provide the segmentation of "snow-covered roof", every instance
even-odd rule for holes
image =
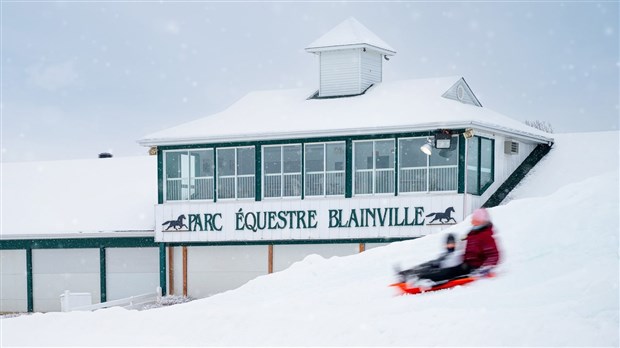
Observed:
[[[360,47],[366,46],[377,50],[386,55],[393,55],[397,53],[393,48],[375,34],[354,18],[350,17],[322,36],[310,44],[305,50],[309,52],[314,52],[337,49]]]
[[[0,239],[25,238],[99,236],[152,236],[154,228],[154,207],[157,203],[157,166],[156,155],[135,157],[38,162],[2,163],[2,218],[0,224]]]
[[[452,77],[420,79],[378,83],[360,96],[326,99],[309,98],[317,91],[313,89],[300,89],[259,91],[251,92],[225,110],[203,118],[145,136],[139,143],[146,146],[157,145],[190,144],[237,141],[282,139],[359,134],[367,134],[432,130],[440,128],[464,128],[469,127],[489,130],[544,143],[552,140],[549,134],[530,127],[518,121],[488,109],[442,97],[461,77]]]

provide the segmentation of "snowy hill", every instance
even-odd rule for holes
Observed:
[[[573,135],[557,135],[555,148],[511,195],[509,203],[491,210],[502,255],[498,277],[455,289],[416,296],[396,296],[387,285],[393,281],[392,265],[398,263],[406,267],[433,257],[440,251],[444,233],[374,249],[353,256],[325,259],[313,255],[281,272],[258,278],[237,289],[205,299],[171,307],[140,312],[115,308],[91,313],[48,313],[1,320],[3,346],[34,345],[88,346],[93,345],[176,345],[222,346],[233,345],[269,346],[283,345],[382,346],[452,345],[464,346],[619,346],[619,208],[618,132]],[[576,144],[578,139],[580,144],[597,142],[594,156]],[[464,234],[469,226],[464,222],[445,230]]]

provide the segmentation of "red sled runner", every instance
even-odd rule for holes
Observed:
[[[408,286],[406,282],[396,283],[389,285],[398,289],[401,295],[408,294],[420,294],[425,292],[429,292],[447,289],[468,284],[482,278],[494,277],[494,273],[489,273],[481,277],[475,276],[466,276],[452,279],[444,283],[438,284],[434,286],[429,288],[413,287]]]

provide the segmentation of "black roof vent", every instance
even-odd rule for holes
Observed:
[[[114,156],[110,153],[104,152],[98,155],[98,158],[111,158]]]

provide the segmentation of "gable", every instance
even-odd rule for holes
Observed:
[[[464,79],[465,78],[460,78],[455,84],[442,95],[442,97],[454,100],[459,102],[476,106],[482,107],[482,105]]]

